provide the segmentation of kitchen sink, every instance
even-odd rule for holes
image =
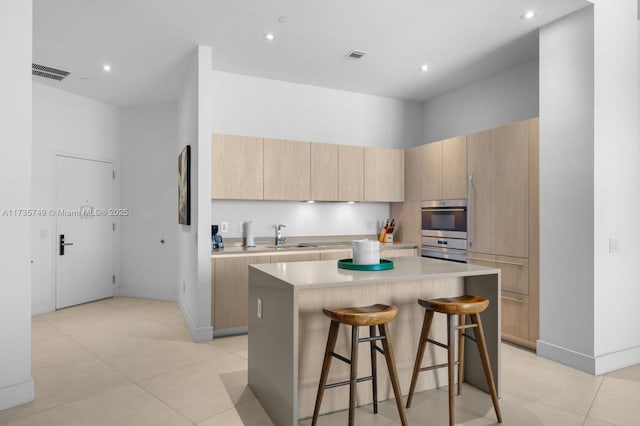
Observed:
[[[310,244],[299,243],[297,244],[286,244],[275,246],[277,245],[268,245],[266,246],[267,248],[280,249],[303,248],[314,248],[317,246]]]

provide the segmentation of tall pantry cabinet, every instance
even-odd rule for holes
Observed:
[[[477,133],[467,136],[467,161],[469,180],[469,195],[468,263],[502,268],[502,338],[534,349],[538,337],[539,307],[538,198],[538,134],[539,122],[537,118]]]

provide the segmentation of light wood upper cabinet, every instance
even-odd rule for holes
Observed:
[[[338,154],[338,201],[364,201],[364,148],[360,146],[338,145]]]
[[[432,200],[466,198],[467,159],[466,136],[462,136],[441,141],[429,143],[420,147],[422,151],[415,153],[420,156],[423,165],[422,180],[422,200]]]
[[[404,157],[403,150],[395,149],[364,147],[364,201],[383,201],[392,202],[403,201],[404,161]]]
[[[468,209],[468,233],[470,249],[476,252],[495,254],[495,242],[494,237],[495,223],[494,208],[495,210],[494,195],[495,180],[493,176],[493,153],[492,130],[482,131],[468,136],[468,172],[471,178]]]
[[[442,199],[442,185],[443,179],[442,170],[442,142],[434,142],[422,146],[423,150],[423,163],[424,161],[422,180],[423,185],[422,196],[422,200],[437,200]]]
[[[442,198],[445,199],[467,198],[467,140],[466,136],[462,136],[445,140],[441,142],[442,146]]]
[[[311,143],[311,158],[310,199],[320,201],[333,201],[338,200],[338,145],[333,144]]]
[[[310,200],[310,143],[276,139],[264,139],[264,199],[271,200]]]
[[[263,199],[263,138],[213,134],[212,141],[212,198],[219,199]]]
[[[408,149],[404,151],[404,163],[405,167],[404,182],[404,202],[415,201],[419,201],[423,200],[422,192],[423,188],[424,159],[426,146],[420,146],[414,148]]]
[[[468,136],[468,170],[472,178],[469,197],[470,225],[469,233],[470,249],[477,252],[528,258],[529,189],[528,184],[529,167],[528,154],[528,122],[524,121],[474,134]]]

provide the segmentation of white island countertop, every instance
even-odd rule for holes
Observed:
[[[394,263],[394,269],[375,271],[367,271],[351,270],[338,268],[336,260],[284,263],[260,264],[250,266],[274,277],[298,290],[317,288],[327,288],[351,285],[381,283],[429,279],[466,277],[499,273],[498,269],[462,263],[419,257],[401,257],[392,259]]]
[[[419,257],[393,257],[395,267],[389,270],[367,271],[339,269],[335,260],[262,264],[250,264],[249,269],[249,309],[248,382],[252,390],[276,425],[297,426],[299,421],[312,416],[330,320],[322,313],[324,307],[347,306],[364,306],[378,303],[389,304],[398,308],[398,315],[389,325],[402,394],[408,393],[414,359],[425,313],[416,300],[469,294],[489,298],[490,305],[482,314],[482,323],[496,386],[500,393],[500,269]],[[487,390],[483,370],[475,345],[469,344],[465,346],[465,381],[481,389]],[[321,414],[346,409],[349,401],[347,386],[326,391]],[[420,377],[416,390],[420,392],[433,389],[447,382],[445,368]],[[392,398],[391,388],[384,368],[378,368],[378,400]],[[446,316],[438,315],[433,320],[431,337],[446,342]],[[429,356],[434,364],[446,363],[446,351],[430,351]],[[348,338],[339,338],[335,351],[341,354],[350,353]],[[359,404],[371,403],[371,392],[359,392]],[[344,380],[344,371],[336,369],[332,381]],[[369,358],[363,344],[363,360]],[[369,370],[365,367],[361,374],[367,375]]]

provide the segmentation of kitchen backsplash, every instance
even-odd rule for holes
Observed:
[[[362,235],[369,234],[377,234],[385,219],[389,217],[389,203],[332,203],[318,202],[314,203],[277,201],[250,201],[212,200],[212,224],[218,224],[222,229],[222,223],[226,222],[228,226],[228,231],[222,234],[223,238],[238,238],[242,236],[240,225],[246,221],[253,220],[253,230],[256,238],[271,237],[275,235],[274,224],[285,224],[284,236]]]

